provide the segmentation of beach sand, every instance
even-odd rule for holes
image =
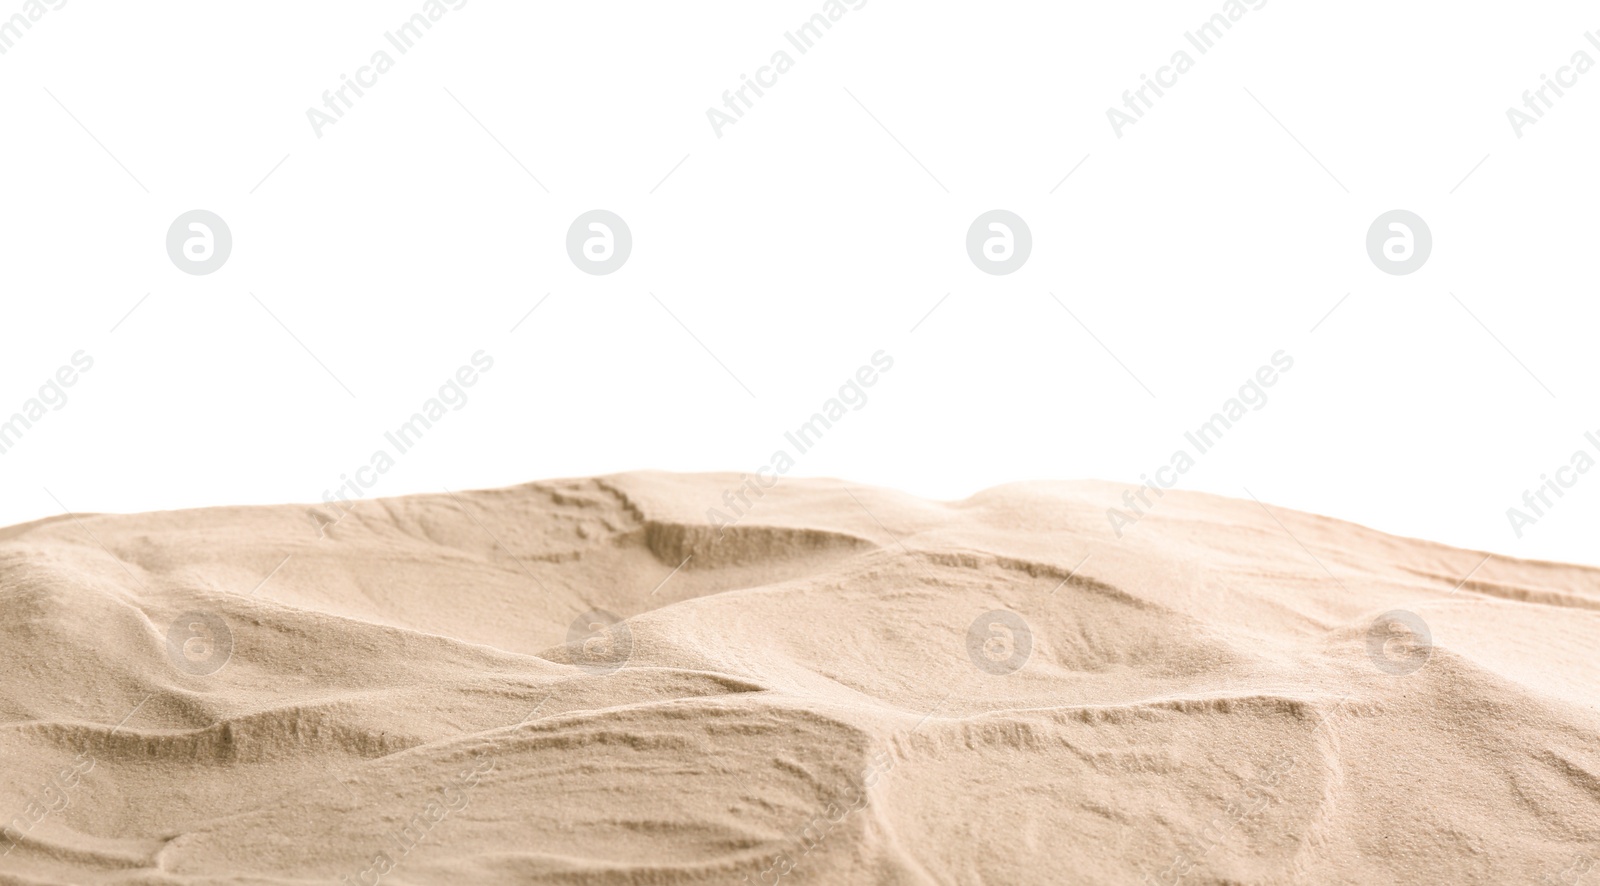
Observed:
[[[784,479],[755,495],[738,475],[645,473],[359,502],[343,519],[327,506],[232,507],[132,515],[66,515],[0,531],[0,883],[1123,884],[1600,883],[1600,676],[1600,569],[1484,555],[1255,502],[1171,490],[1118,539],[1106,519],[1126,487],[1094,482],[1013,484],[947,503],[832,480]]]

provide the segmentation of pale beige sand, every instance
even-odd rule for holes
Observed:
[[[1123,487],[1096,483],[1020,483],[947,504],[831,481],[782,479],[720,540],[705,518],[738,476],[645,473],[365,502],[320,540],[305,506],[262,507],[54,519],[0,531],[0,756],[1,883],[737,883],[1508,883],[1600,881],[1600,651],[1600,570],[1491,557],[1246,501],[1172,491],[1119,541],[1105,520]],[[206,661],[205,641],[169,656],[168,625],[188,611],[217,613],[232,636],[233,654],[216,674],[190,675],[176,661]],[[976,666],[1006,656],[1003,641],[969,655],[968,627],[989,610],[1013,610],[1031,630],[1031,653],[1019,671],[997,676]],[[626,616],[632,657],[612,673],[623,632],[565,646],[570,623],[593,608]],[[1367,643],[1375,618],[1404,609],[1425,621],[1434,646],[1400,630],[1374,656]]]

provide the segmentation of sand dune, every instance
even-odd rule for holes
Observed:
[[[362,502],[330,528],[306,506],[280,506],[54,518],[0,531],[0,639],[7,663],[0,698],[0,883],[1123,884],[1600,883],[1600,597],[1600,570],[1463,551],[1244,500],[1171,492],[1119,540],[1104,517],[1123,487],[1098,483],[1022,483],[943,503],[833,481],[781,480],[720,531],[707,518],[739,476],[642,473]]]

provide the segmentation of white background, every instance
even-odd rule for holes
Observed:
[[[1519,140],[1505,111],[1582,48],[1600,21],[1591,4],[1550,2],[1482,13],[1443,4],[1266,2],[1202,57],[1182,37],[1224,6],[1214,0],[1125,4],[871,2],[850,11],[803,57],[783,39],[822,3],[464,4],[402,57],[383,38],[422,3],[118,4],[73,0],[47,14],[0,58],[0,325],[0,412],[9,415],[80,348],[95,359],[70,396],[0,459],[0,523],[78,512],[321,500],[479,348],[496,366],[369,494],[397,495],[643,468],[754,471],[879,348],[895,366],[794,470],[949,499],[1015,480],[1099,478],[1134,482],[1160,465],[1277,349],[1296,365],[1180,486],[1323,513],[1399,533],[1528,557],[1599,563],[1600,471],[1589,474],[1519,540],[1505,512],[1600,429],[1594,242],[1600,230],[1595,143],[1600,71],[1590,72]],[[564,253],[568,224],[592,207],[621,214],[635,237],[629,262],[609,277],[580,274]],[[1429,264],[1409,277],[1381,274],[1365,255],[1365,231],[1380,211],[1414,210],[1435,237]],[[981,274],[964,252],[968,224],[993,207],[1015,211],[1032,227],[1033,256],[1011,276]],[[165,254],[165,231],[181,211],[216,211],[235,238],[229,262],[209,277],[181,274]],[[318,139],[305,113],[380,48],[396,56],[394,68]],[[796,56],[794,68],[718,139],[705,113],[780,48]],[[1196,66],[1119,140],[1105,113],[1180,48]]]

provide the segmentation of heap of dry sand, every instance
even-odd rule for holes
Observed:
[[[366,501],[332,525],[308,507],[278,506],[52,519],[0,531],[0,883],[957,884],[1600,883],[1600,622],[1600,570],[1487,556],[1256,503],[1174,491],[1119,540],[1104,519],[1123,488],[1101,483],[1019,483],[946,504],[832,481],[782,480],[720,531],[706,520],[739,476],[641,473],[476,492]]]

